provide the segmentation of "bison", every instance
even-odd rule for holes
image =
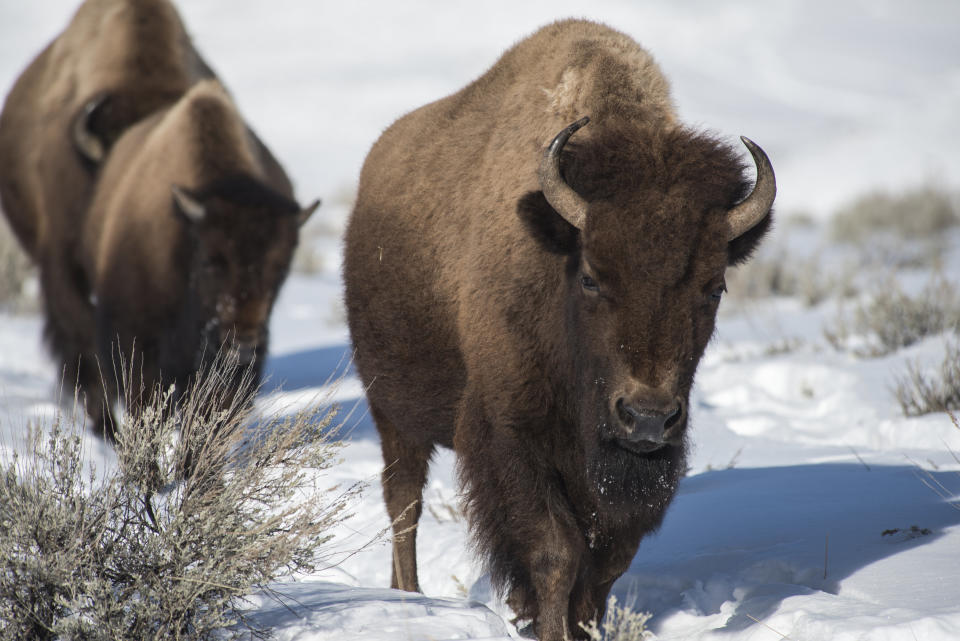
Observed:
[[[400,118],[376,141],[365,162],[345,239],[345,297],[356,362],[382,442],[384,496],[394,530],[392,587],[418,591],[415,536],[429,460],[438,445],[455,449],[473,539],[512,609],[544,641],[585,636],[576,623],[602,615],[611,585],[629,567],[642,537],[659,526],[685,469],[690,393],[695,371],[713,332],[727,267],[744,261],[770,226],[776,179],[765,152],[745,138],[758,173],[753,187],[734,148],[677,121],[666,80],[649,54],[629,37],[600,24],[572,19],[551,24],[509,49],[489,71],[463,89]]]
[[[80,235],[100,168],[112,145],[129,126],[159,109],[174,103],[195,83],[214,74],[194,48],[173,5],[167,0],[86,0],[66,28],[22,73],[7,96],[0,119],[0,204],[22,246],[38,265],[46,315],[46,335],[51,347],[64,366],[66,379],[92,391],[102,379],[92,350],[95,340],[89,275],[80,264]],[[98,400],[90,404],[98,429],[103,429]]]
[[[95,349],[101,363],[130,362],[134,388],[126,390],[128,404],[140,401],[145,393],[177,383],[177,392],[223,348],[258,381],[267,348],[268,322],[274,300],[287,275],[300,228],[320,203],[301,208],[293,198],[290,182],[276,160],[250,132],[224,88],[215,80],[203,80],[194,85],[181,99],[130,127],[115,143],[103,167],[81,235],[80,257],[95,303]],[[117,391],[108,379],[106,385],[84,390],[96,402],[98,389],[105,389],[104,407],[110,410]],[[231,403],[230,388],[221,400]],[[227,387],[240,385],[236,378]]]

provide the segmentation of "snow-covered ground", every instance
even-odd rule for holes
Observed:
[[[344,203],[367,150],[382,129],[405,111],[455,90],[486,69],[503,49],[541,24],[570,15],[601,19],[646,43],[671,78],[682,117],[727,135],[748,134],[768,149],[778,173],[780,212],[804,210],[823,220],[841,203],[867,189],[908,187],[924,182],[960,187],[960,38],[960,4],[949,2],[613,2],[426,2],[307,3],[210,0],[180,4],[198,45],[229,86],[247,117],[292,173],[303,201],[320,195],[328,202],[314,218],[336,231],[348,212]],[[865,359],[829,347],[821,328],[837,315],[835,299],[810,308],[795,299],[733,300],[724,301],[718,333],[700,368],[694,396],[692,466],[660,531],[644,541],[630,571],[616,584],[615,593],[654,615],[649,625],[660,639],[943,640],[960,638],[960,439],[960,432],[944,414],[905,419],[890,390],[907,361],[939,362],[945,337],[934,337],[883,358]],[[339,243],[329,234],[308,239],[323,260],[316,275],[295,274],[286,284],[273,317],[268,390],[261,403],[295,408],[322,393],[331,374],[347,372],[334,393],[352,429],[342,464],[330,472],[334,480],[371,482],[352,518],[337,529],[338,566],[276,586],[288,599],[284,605],[259,597],[250,606],[259,622],[274,628],[279,640],[505,638],[515,633],[470,549],[466,525],[457,507],[453,454],[442,452],[432,466],[418,542],[424,596],[389,591],[389,544],[370,540],[388,524],[378,484],[381,461],[375,428],[366,413],[360,385],[348,370],[349,340],[340,310]],[[54,413],[59,370],[42,348],[40,317],[0,313],[0,444],[14,448],[25,423]],[[5,93],[25,63],[66,23],[76,3],[70,0],[32,0],[0,8],[0,90]],[[807,243],[793,227],[782,225],[768,244],[790,248]],[[960,253],[956,235],[944,271],[955,280],[960,273]],[[110,449],[89,438],[90,455],[107,466],[113,461]]]

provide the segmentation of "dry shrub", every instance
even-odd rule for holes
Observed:
[[[355,182],[347,182],[339,185],[335,188],[331,196],[327,200],[331,207],[341,209],[348,211],[352,210],[356,202],[358,190],[358,184]]]
[[[804,209],[797,209],[778,217],[778,225],[788,229],[811,229],[816,228],[818,224],[815,216],[810,210]]]
[[[356,200],[357,188],[356,183],[344,183],[335,189],[331,196],[325,197],[319,215],[314,215],[300,230],[299,243],[293,257],[291,268],[293,272],[308,275],[315,275],[326,270],[335,269],[336,265],[332,265],[329,260],[330,250],[324,250],[324,245],[330,246],[331,241],[335,241],[342,237],[347,215],[352,209]]]
[[[821,267],[821,261],[818,255],[803,259],[795,259],[782,250],[756,256],[750,261],[729,271],[727,279],[730,295],[737,299],[760,299],[774,297],[796,297],[807,306],[814,306],[831,297],[848,297],[856,294],[852,270],[846,269],[829,272]]]
[[[242,597],[288,572],[310,571],[324,559],[324,545],[359,488],[323,488],[317,474],[335,463],[339,445],[330,434],[334,410],[315,408],[288,416],[272,416],[251,427],[250,399],[254,390],[248,385],[219,412],[204,410],[204,401],[220,393],[219,378],[233,375],[219,366],[173,403],[171,391],[158,391],[150,405],[124,422],[117,445],[118,469],[111,473],[85,473],[80,433],[83,422],[59,417],[43,430],[33,429],[31,455],[22,459],[12,455],[0,463],[0,639],[215,639],[268,634],[243,617]]]
[[[322,272],[326,266],[326,262],[323,255],[313,243],[305,242],[302,238],[295,251],[291,264],[291,270],[295,273],[310,276],[316,275]]]
[[[607,609],[602,624],[593,619],[587,623],[580,622],[579,626],[588,634],[591,641],[645,641],[655,638],[652,632],[646,629],[646,623],[652,615],[634,611],[629,603],[626,607],[620,607],[617,603],[616,596],[610,596]]]
[[[841,242],[858,243],[879,232],[891,232],[902,238],[916,239],[937,237],[949,228],[960,225],[960,213],[951,194],[932,186],[926,186],[896,194],[877,191],[860,197],[838,211],[833,217],[831,231],[833,239]]]
[[[0,307],[18,307],[26,296],[25,287],[26,282],[33,272],[31,262],[18,243],[5,220],[0,217]]]
[[[905,415],[914,416],[936,412],[960,411],[960,342],[947,341],[944,357],[937,373],[929,376],[918,362],[907,363],[907,373],[896,382],[894,393]]]
[[[307,275],[316,275],[331,267],[323,249],[323,245],[339,238],[342,233],[341,229],[326,219],[315,215],[299,230],[299,241],[291,262],[291,270],[296,273]]]
[[[861,340],[862,344],[851,349],[857,356],[874,357],[881,356],[913,344],[926,337],[949,331],[960,332],[960,297],[952,284],[941,276],[935,276],[921,292],[915,297],[905,293],[895,279],[888,279],[883,289],[879,291],[866,302],[861,302],[854,307],[852,320],[848,318],[842,309],[831,325],[824,328],[824,333],[829,342],[838,350],[850,349],[854,338]]]

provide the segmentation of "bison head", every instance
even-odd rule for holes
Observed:
[[[70,130],[70,137],[74,148],[89,169],[96,169],[103,164],[113,146],[125,131],[146,116],[176,101],[182,92],[174,90],[145,89],[139,86],[136,91],[128,91],[116,90],[98,93],[84,103],[73,117]]]
[[[219,180],[195,191],[178,186],[172,188],[174,210],[187,229],[187,250],[189,303],[195,307],[194,313],[201,335],[200,350],[208,352],[225,347],[243,367],[254,365],[259,369],[266,348],[269,316],[275,297],[286,276],[298,238],[298,229],[319,205],[319,200],[305,209],[251,177],[241,175]]]
[[[673,462],[661,470],[677,470],[684,454],[690,392],[695,370],[713,333],[718,306],[725,289],[725,268],[745,259],[769,227],[775,191],[775,176],[766,154],[750,140],[743,139],[757,166],[757,179],[752,191],[733,149],[706,136],[683,130],[650,130],[607,122],[580,144],[565,143],[587,121],[586,117],[562,131],[545,151],[538,175],[542,190],[525,195],[518,208],[522,220],[546,250],[556,255],[563,266],[563,332],[571,359],[575,421],[581,426],[582,446],[594,476],[594,485],[608,495],[623,494],[639,499],[635,474],[623,473],[654,461]],[[676,483],[676,473],[658,478],[667,485]]]

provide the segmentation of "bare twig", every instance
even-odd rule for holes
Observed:
[[[778,635],[785,640],[790,641],[788,636],[778,631],[762,621],[753,616],[748,613],[744,613],[747,617],[756,623],[762,625],[771,631]]]

